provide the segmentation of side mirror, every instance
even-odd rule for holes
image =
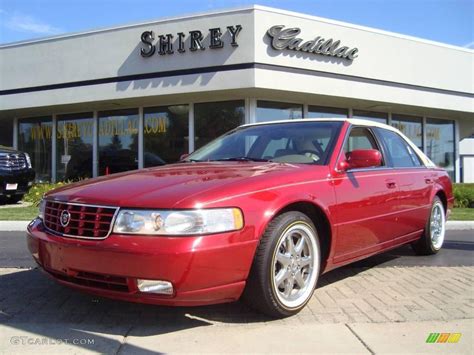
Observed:
[[[180,157],[180,161],[181,161],[187,158],[190,154],[188,153],[184,153],[186,154],[182,154]]]
[[[366,168],[373,167],[377,167],[382,165],[382,156],[379,150],[372,149],[362,149],[358,150],[355,150],[347,154],[347,160],[338,163],[338,170],[343,171],[350,169]]]

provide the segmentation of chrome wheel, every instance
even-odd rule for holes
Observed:
[[[272,270],[271,270],[273,290],[279,301],[283,306],[290,309],[298,307],[305,303],[312,294],[318,276],[320,263],[319,256],[318,245],[316,241],[316,233],[310,226],[303,222],[296,222],[289,226],[282,234],[278,241],[272,261]]]
[[[430,236],[432,245],[434,249],[439,250],[444,242],[445,230],[445,215],[443,205],[438,200],[434,205],[431,212],[430,221]]]

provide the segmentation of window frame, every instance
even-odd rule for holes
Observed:
[[[345,146],[349,139],[351,131],[355,128],[364,128],[368,130],[377,146],[379,151],[382,156],[382,163],[384,164],[378,167],[360,168],[355,168],[347,169],[346,172],[352,172],[375,171],[393,169],[393,167],[387,163],[390,163],[387,159],[387,153],[384,145],[380,141],[375,131],[373,126],[357,125],[350,124],[345,133],[345,136],[336,160],[336,171],[337,169],[337,165],[341,158],[342,154],[345,154],[344,150]]]

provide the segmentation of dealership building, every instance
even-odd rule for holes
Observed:
[[[198,14],[3,45],[0,50],[0,143],[29,153],[39,181],[72,180],[174,162],[184,153],[191,152],[223,133],[244,123],[303,118],[356,117],[387,123],[400,129],[438,165],[446,169],[455,181],[474,181],[474,52],[468,49],[355,25],[267,7],[252,6],[231,10]]]

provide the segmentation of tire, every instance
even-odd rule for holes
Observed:
[[[284,213],[276,217],[271,221],[261,239],[254,259],[243,296],[243,300],[251,307],[264,314],[279,318],[291,316],[299,312],[310,300],[315,288],[320,273],[320,245],[317,230],[310,219],[304,213],[293,211]]]
[[[438,196],[435,196],[423,234],[421,238],[411,244],[413,249],[417,255],[432,255],[438,253],[444,243],[445,233],[446,213],[442,202]]]
[[[23,196],[24,195],[13,195],[9,197],[8,196],[7,202],[10,204],[15,204],[22,200]]]

